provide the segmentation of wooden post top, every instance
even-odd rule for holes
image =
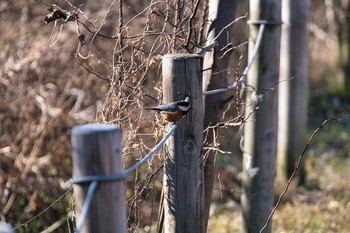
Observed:
[[[113,124],[86,124],[84,125],[80,125],[73,128],[72,133],[73,135],[78,134],[88,134],[102,132],[111,132],[120,130],[122,129],[118,126]]]

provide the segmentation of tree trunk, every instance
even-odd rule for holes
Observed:
[[[218,46],[205,54],[203,68],[204,68],[203,77],[203,91],[212,90],[228,86],[228,79],[229,75],[227,69],[229,64],[230,52],[223,56],[223,54],[228,48],[223,51],[220,50],[228,44],[231,40],[232,30],[228,30],[227,32],[221,34],[216,40],[218,42]],[[207,36],[207,44],[211,44],[213,40],[220,32],[227,25],[234,20],[237,1],[223,0],[213,0],[209,2],[209,6]],[[222,112],[224,108],[224,102],[228,95],[227,93],[223,93],[204,97],[204,129],[211,125],[215,125],[221,118]],[[206,226],[208,221],[213,187],[215,175],[215,163],[214,165],[215,152],[211,151],[206,154],[204,170],[205,207],[204,210],[205,220]],[[205,135],[207,145],[212,143],[214,139],[212,131],[209,131],[207,135]]]

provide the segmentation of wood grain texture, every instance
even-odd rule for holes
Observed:
[[[256,59],[251,68],[248,74],[248,85],[252,86],[258,90],[257,96],[262,94],[262,98],[257,98],[251,93],[247,92],[245,116],[250,118],[245,122],[244,129],[243,177],[242,184],[242,193],[241,198],[243,223],[242,226],[242,233],[248,233],[259,232],[264,225],[273,207],[273,200],[274,180],[276,172],[276,152],[277,130],[277,91],[272,89],[262,92],[262,90],[271,88],[278,83],[279,71],[280,33],[281,30],[280,25],[266,25],[259,50]],[[261,20],[267,20],[280,21],[281,17],[281,0],[250,0],[250,17],[252,21]],[[259,30],[259,25],[251,24],[249,28],[249,56],[252,53]],[[271,223],[269,225],[266,232],[271,232]]]
[[[164,221],[163,230],[168,233],[175,232],[182,233],[191,232],[204,232],[203,209],[203,170],[202,157],[203,135],[203,112],[202,89],[202,59],[199,55],[177,54],[172,54],[163,56],[163,101],[166,102],[181,100],[187,95],[191,96],[190,103],[193,109],[180,121],[178,127],[175,132],[166,143],[164,184],[163,185],[164,197],[163,201],[164,207]]]
[[[79,177],[95,175],[112,175],[121,172],[123,168],[122,157],[121,138],[122,140],[121,129],[113,125],[94,125],[86,125],[74,127],[72,133],[73,159],[73,177]],[[103,182],[99,183],[85,224],[81,232],[84,233],[103,233],[114,232],[126,233],[126,220],[125,197],[125,190],[124,181],[113,181],[111,182]],[[81,211],[89,184],[83,184],[74,186],[75,209],[78,218]]]

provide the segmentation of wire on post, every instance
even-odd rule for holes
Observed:
[[[217,94],[232,90],[243,84],[241,83],[246,83],[246,78],[251,67],[255,59],[261,43],[263,35],[266,25],[281,25],[283,21],[278,21],[258,20],[249,20],[247,24],[260,25],[257,37],[256,43],[254,48],[250,59],[239,80],[234,82],[233,85],[224,88],[212,90],[207,91],[203,92],[203,95],[210,95]]]
[[[105,176],[99,175],[91,176],[77,177],[70,179],[70,182],[74,184],[79,184],[92,182],[96,181],[105,182],[111,181],[122,180],[126,179],[129,173],[135,170],[141,166],[161,148],[161,147],[171,135],[177,127],[177,123],[174,123],[170,130],[169,131],[164,137],[147,155],[138,162],[132,166],[125,170],[117,174]]]
[[[77,184],[90,183],[88,190],[87,195],[82,208],[82,211],[77,223],[76,233],[80,233],[80,232],[87,217],[89,209],[99,182],[115,181],[119,180],[123,180],[127,178],[128,174],[135,170],[141,166],[158,151],[161,147],[167,140],[175,130],[177,127],[177,123],[174,123],[170,130],[164,137],[145,157],[135,164],[127,169],[117,174],[105,176],[101,175],[91,176],[77,177],[70,179],[70,183]]]
[[[95,193],[96,189],[98,185],[98,181],[96,180],[94,180],[89,186],[85,201],[84,202],[80,217],[79,218],[77,224],[76,231],[74,232],[79,233],[80,233],[84,223],[87,217],[88,213],[88,211],[92,202],[93,197]]]
[[[175,122],[169,131],[161,141],[150,151],[148,155],[147,155],[142,159],[138,162],[124,171],[124,172],[128,174],[133,171],[135,170],[146,162],[149,158],[153,156],[167,140],[175,130],[177,127],[177,123]]]

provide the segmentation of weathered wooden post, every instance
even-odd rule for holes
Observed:
[[[122,162],[121,133],[121,129],[113,125],[95,125],[89,124],[86,125],[74,127],[72,133],[73,161],[73,178],[114,175],[122,172],[123,167]],[[113,233],[117,232],[123,233],[127,233],[126,220],[125,197],[125,189],[123,179],[116,181],[105,181],[99,183],[84,225],[80,232],[89,233]],[[74,189],[75,206],[75,210],[77,214],[77,219],[79,219],[88,187],[90,183],[76,185]]]
[[[199,233],[204,232],[203,205],[204,197],[203,190],[203,169],[202,158],[203,130],[202,83],[202,59],[200,55],[178,54],[172,54],[163,56],[163,101],[166,102],[181,100],[187,95],[191,96],[190,103],[193,109],[180,121],[174,135],[170,137],[166,144],[164,184],[163,185],[164,197],[163,201],[164,209],[164,220],[163,231],[167,233]]]
[[[281,82],[278,86],[279,92],[279,103],[278,139],[277,162],[277,175],[282,187],[284,186],[294,170],[296,161],[303,148],[305,139],[307,119],[308,93],[308,35],[309,1],[301,0],[282,0],[282,18],[283,22],[281,40],[280,75]],[[293,80],[285,81],[293,77]]]
[[[261,45],[255,61],[252,66],[248,75],[248,85],[258,89],[256,93],[247,92],[245,116],[250,118],[245,122],[244,129],[243,175],[241,200],[243,221],[242,228],[242,232],[247,233],[254,233],[259,232],[264,225],[273,207],[273,199],[274,181],[276,170],[276,151],[277,129],[277,92],[273,90],[269,90],[263,93],[261,91],[267,88],[271,88],[278,83],[279,69],[280,34],[281,6],[281,0],[250,0],[250,15],[249,54],[251,57],[257,37],[260,25],[264,23],[266,27],[262,39]],[[269,226],[266,232],[271,232],[271,223]]]

